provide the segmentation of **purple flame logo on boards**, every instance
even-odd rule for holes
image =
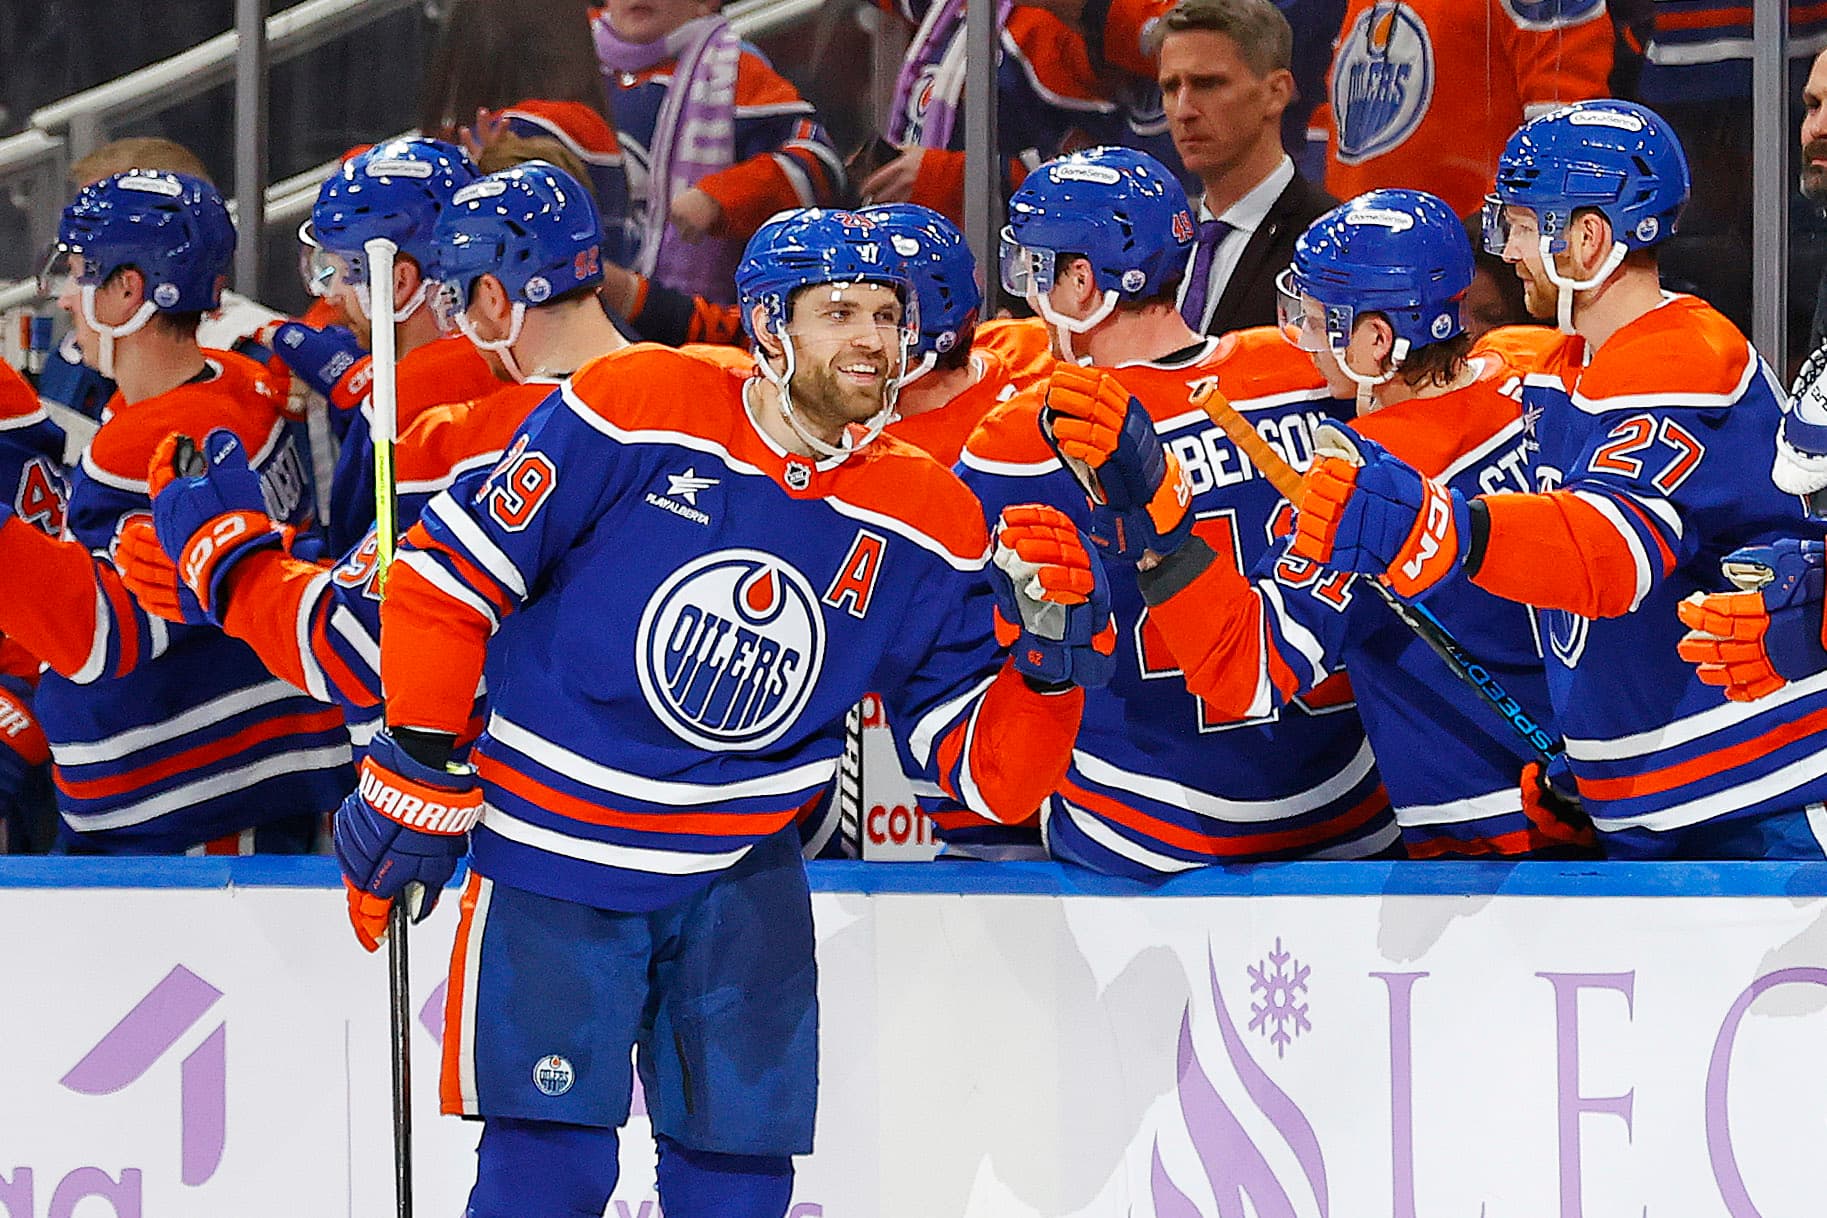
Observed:
[[[1176,1095],[1185,1131],[1216,1208],[1208,1211],[1189,1194],[1188,1181],[1173,1178],[1163,1157],[1158,1133],[1151,1152],[1150,1193],[1156,1218],[1330,1218],[1329,1192],[1323,1153],[1310,1122],[1298,1106],[1255,1061],[1226,1008],[1214,962],[1207,957],[1213,1016],[1224,1050],[1227,1070],[1214,1074],[1193,1042],[1193,1003],[1183,1011],[1178,1042]],[[1272,1136],[1280,1142],[1269,1150],[1284,1167],[1280,1173],[1258,1140]],[[1225,1090],[1250,1103],[1242,1112],[1224,1097]],[[1303,989],[1307,969],[1299,972]]]

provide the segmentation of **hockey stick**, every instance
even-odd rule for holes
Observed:
[[[397,534],[397,510],[393,458],[397,434],[396,325],[394,310],[394,268],[397,246],[383,237],[366,242],[372,332],[371,435],[375,453],[375,491],[378,569],[377,582],[384,596],[387,571],[394,557]],[[388,946],[394,1159],[397,1217],[412,1218],[410,1047],[410,973],[408,947],[409,905],[414,903],[411,885],[390,904]]]
[[[1379,580],[1368,576],[1356,582],[1374,590],[1394,614],[1444,662],[1455,677],[1472,689],[1535,754],[1544,767],[1564,753],[1564,743],[1535,722],[1486,667],[1477,661],[1427,607],[1400,599]],[[1292,505],[1298,509],[1302,498],[1302,475],[1277,453],[1217,389],[1216,379],[1208,378],[1195,385],[1188,401],[1204,411]],[[1325,455],[1337,455],[1361,463],[1354,452],[1330,451]]]

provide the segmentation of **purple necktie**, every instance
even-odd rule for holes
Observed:
[[[1187,324],[1198,331],[1204,326],[1211,266],[1217,247],[1234,228],[1230,223],[1216,219],[1199,221],[1195,250],[1181,312]]]

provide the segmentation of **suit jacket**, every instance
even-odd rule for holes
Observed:
[[[1248,327],[1276,324],[1277,314],[1275,280],[1292,260],[1295,241],[1315,219],[1336,206],[1340,202],[1296,173],[1270,208],[1262,224],[1251,235],[1206,327],[1206,332],[1214,335]]]

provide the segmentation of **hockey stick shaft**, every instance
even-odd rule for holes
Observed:
[[[1455,677],[1474,691],[1545,765],[1564,753],[1564,743],[1540,726],[1486,667],[1477,661],[1427,607],[1401,600],[1378,579],[1366,576],[1356,582],[1371,588],[1406,626],[1439,657]],[[1302,475],[1280,456],[1217,389],[1216,381],[1208,379],[1196,385],[1188,401],[1203,410],[1285,498],[1298,510],[1303,495]]]
[[[397,340],[394,307],[394,263],[397,250],[393,242],[379,237],[366,243],[372,330],[371,435],[374,449],[378,582],[384,598],[387,573],[394,556],[398,527],[393,457],[397,430]],[[397,1218],[412,1218],[412,1127],[411,1116],[409,914],[410,889],[394,899],[389,911],[388,949],[393,1138]]]

